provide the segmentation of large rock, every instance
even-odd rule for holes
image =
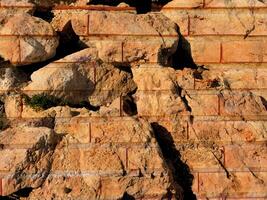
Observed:
[[[56,33],[53,29],[51,25],[45,21],[39,18],[33,17],[26,13],[19,13],[7,19],[5,24],[1,27],[0,32],[0,56],[4,58],[5,60],[9,60],[12,64],[17,66],[30,64],[43,61],[53,57],[56,53],[56,49],[59,43]],[[11,48],[5,48],[9,46]]]
[[[53,152],[58,140],[56,135],[52,129],[41,127],[36,128],[26,127],[18,127],[16,128],[11,128],[1,132],[0,137],[0,141],[1,147],[0,151],[2,156],[0,164],[1,171],[6,171],[7,175],[3,177],[2,182],[4,189],[2,196],[6,196],[10,195],[15,192],[25,188],[37,188],[42,185],[48,175],[50,171]]]
[[[135,84],[132,79],[132,75],[125,71],[119,69],[110,64],[103,63],[102,61],[95,59],[95,55],[90,48],[89,48],[66,57],[48,65],[41,69],[34,72],[31,76],[32,82],[23,89],[31,95],[41,93],[46,93],[63,99],[71,103],[80,103],[84,101],[90,102],[94,106],[101,106],[110,103],[117,98],[130,92],[136,88]]]

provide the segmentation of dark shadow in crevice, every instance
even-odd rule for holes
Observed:
[[[126,191],[121,199],[122,200],[135,200],[135,198],[127,193]]]
[[[191,49],[191,45],[190,44],[179,31],[179,40],[176,52],[175,52],[171,58],[173,68],[178,69],[190,68],[193,69],[198,69],[198,67],[196,63],[194,61],[192,57]]]
[[[8,196],[3,196],[1,197],[0,195],[0,200],[20,200],[21,197],[29,197],[30,193],[32,192],[33,188],[29,187],[25,188],[24,188],[17,191]]]
[[[37,8],[33,14],[33,16],[40,18],[50,23],[54,17],[54,14],[52,12],[52,8],[47,8],[47,10],[43,9],[39,9]]]
[[[265,98],[261,96],[260,95],[260,100],[261,98],[262,103],[264,106],[267,111],[267,102]]]
[[[181,186],[183,189],[184,200],[197,200],[196,195],[192,192],[192,187],[194,176],[191,174],[189,166],[181,160],[181,156],[180,152],[176,149],[173,138],[172,137],[170,132],[164,127],[155,122],[151,124],[155,134],[156,139],[161,149],[164,159],[166,162],[168,167],[172,173],[175,183]]]
[[[137,106],[134,98],[132,95],[128,94],[128,95],[122,97],[122,106],[123,112],[130,116],[133,116],[138,114],[137,110]]]
[[[142,14],[147,13],[152,11],[152,5],[158,8],[162,7],[163,6],[171,0],[93,0],[89,2],[88,5],[100,5],[117,6],[123,2],[127,4],[131,7],[135,7],[137,12],[137,14]]]

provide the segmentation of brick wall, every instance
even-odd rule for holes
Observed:
[[[243,114],[248,120],[237,119],[241,111],[235,112],[225,109],[225,103],[221,98],[218,90],[206,86],[213,78],[209,77],[202,80],[195,80],[193,85],[189,88],[192,93],[197,94],[200,103],[198,108],[193,108],[195,119],[193,125],[189,124],[183,143],[198,143],[215,142],[222,153],[218,158],[233,179],[228,177],[223,169],[218,164],[215,157],[202,146],[195,149],[200,154],[185,151],[184,155],[194,175],[194,181],[193,190],[200,199],[244,199],[266,199],[266,185],[260,186],[259,181],[266,182],[266,149],[266,110],[262,113],[254,113],[247,110]],[[199,64],[207,66],[215,77],[223,73],[223,77],[230,82],[233,95],[238,95],[244,91],[248,91],[266,98],[267,92],[266,76],[267,71],[266,64],[266,56],[267,16],[266,12],[267,4],[256,0],[249,1],[245,0],[228,1],[220,0],[182,0],[167,4],[161,11],[175,21],[180,27],[182,33],[190,43],[194,61]],[[254,180],[253,175],[259,178]]]
[[[177,149],[181,154],[181,160],[190,167],[190,171],[194,176],[192,188],[198,199],[231,200],[238,199],[243,200],[261,200],[266,199],[267,177],[267,147],[266,143],[267,117],[266,109],[256,111],[257,105],[249,105],[249,94],[267,99],[267,5],[256,0],[237,0],[233,1],[219,0],[175,0],[162,8],[161,12],[179,25],[181,33],[190,44],[193,59],[197,64],[206,66],[210,70],[203,73],[203,79],[196,78],[189,73],[185,72],[187,79],[181,74],[181,70],[175,71],[178,79],[182,77],[181,84],[189,97],[188,102],[192,110],[191,114],[194,118],[193,122],[188,121],[188,113],[179,115],[179,125],[176,118],[169,117],[168,110],[162,106],[162,102],[168,98],[168,86],[157,87],[153,88],[155,83],[148,83],[149,87],[139,87],[138,99],[149,100],[144,107],[140,106],[138,115],[152,122],[157,122],[169,131]],[[138,145],[143,145],[142,139],[138,138],[132,142],[128,140],[129,129],[132,125],[122,107],[123,101],[121,97],[113,103],[113,112],[105,120],[82,118],[69,122],[68,118],[63,117],[62,122],[57,125],[56,130],[66,129],[77,138],[72,153],[67,155],[66,160],[72,160],[71,156],[76,156],[75,151],[80,151],[85,163],[89,158],[91,145],[108,142],[119,143],[119,148],[115,150],[126,167],[127,173],[138,173],[135,167],[143,153]],[[103,55],[107,60],[119,62],[129,61],[132,48],[146,49],[149,53],[144,68],[151,69],[157,62],[153,46],[157,46],[158,36],[150,33],[137,30],[135,34],[125,32],[124,25],[118,25],[117,29],[108,29],[109,24],[103,23],[100,30],[97,21],[96,15],[90,16],[91,6],[83,7],[60,6],[53,9],[59,12],[77,12],[72,21],[72,26],[76,34],[82,37],[88,44],[101,41],[103,46]],[[10,118],[18,118],[28,120],[35,117],[40,117],[39,114],[29,109],[19,96],[9,100],[10,109],[6,109]],[[23,44],[19,42],[21,37],[30,37],[24,35],[14,36],[7,35],[0,38],[7,41],[9,37],[18,37],[17,49],[19,57],[14,57],[14,63],[21,63],[21,54],[23,54]],[[217,78],[227,82],[231,88],[229,98],[224,92],[225,88],[213,87],[209,84]],[[53,169],[59,174],[69,171],[75,171],[76,165],[70,162],[65,165],[56,165]],[[7,166],[0,166],[0,175],[4,178],[0,182],[0,195],[5,193],[5,175],[8,174]],[[157,156],[153,156],[153,148],[150,153],[151,161],[147,166],[154,170],[162,166]],[[0,9],[25,9],[29,6],[15,3],[6,5],[0,2]],[[117,191],[116,184],[112,185],[110,180],[104,180],[103,189],[107,194],[111,190]],[[100,8],[93,10],[107,10],[115,13],[133,9],[131,8]],[[61,67],[61,64],[73,63],[72,59],[63,62],[55,60],[55,67]],[[115,167],[107,165],[106,173],[110,171],[118,173]],[[86,171],[95,170],[91,165],[84,164],[85,168],[80,169]],[[118,50],[110,55],[104,49],[108,47]],[[109,135],[103,135],[101,129],[116,131]],[[149,197],[156,198],[158,194],[152,189]],[[92,69],[92,76],[97,80],[97,69]],[[162,35],[166,40],[175,36],[169,35]],[[23,145],[19,143],[9,147],[12,148]],[[46,35],[39,35],[34,37],[49,37]],[[125,41],[125,37],[134,39]],[[77,183],[70,181],[70,185]],[[119,135],[126,134],[125,138]],[[78,14],[81,10],[86,12]],[[24,91],[30,93],[36,91]]]

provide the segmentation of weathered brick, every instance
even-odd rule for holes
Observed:
[[[72,141],[75,143],[89,143],[90,139],[90,130],[89,122],[80,122],[78,119],[77,121],[63,122],[57,122],[55,126],[55,131],[59,133],[67,133],[73,136],[76,140]]]
[[[15,166],[21,162],[21,158],[25,157],[26,155],[27,149],[5,149],[0,151],[1,153],[0,171],[1,172],[7,172],[13,168]]]
[[[221,10],[215,9],[213,10],[205,10],[196,12],[191,15],[190,20],[190,30],[189,34],[196,35],[247,35],[245,34],[254,35],[267,35],[267,29],[265,25],[266,21],[266,13],[252,12],[248,10],[234,9],[230,11],[228,10]]]
[[[219,63],[221,58],[221,49],[220,42],[209,39],[201,39],[201,41],[198,39],[192,38],[188,38],[188,40],[191,46],[192,56],[193,60],[197,63]]]
[[[267,62],[267,51],[266,42],[261,40],[262,41],[258,40],[252,41],[231,41],[223,42],[222,45],[222,62],[227,63],[233,63],[242,62],[240,63],[249,62],[254,62],[256,63]]]
[[[71,24],[73,29],[76,34],[80,36],[84,36],[88,35],[89,27],[88,28],[89,22],[89,16],[85,14],[81,15],[82,14],[78,15],[73,15],[72,19],[71,20]]]
[[[194,121],[194,123],[189,126],[189,139],[200,141],[210,141],[228,143],[234,141],[237,143],[249,142],[258,141],[266,141],[266,130],[267,126],[264,121],[245,121],[247,122],[241,121]]]
[[[258,144],[253,143],[249,144],[244,144],[240,145],[236,144],[230,145],[225,146],[225,166],[228,168],[236,170],[245,169],[255,169],[266,170],[267,168],[267,148],[266,144]]]
[[[184,89],[194,89],[194,78],[193,71],[189,69],[186,69],[186,68],[182,70],[176,70],[176,80],[179,86]]]
[[[123,44],[123,62],[133,62],[137,61],[143,63],[158,63],[160,59],[159,54],[159,50],[161,47],[161,43],[162,39],[158,37],[154,37],[156,38],[145,40],[125,41]]]
[[[263,184],[267,179],[267,172],[258,172],[260,173],[254,172],[253,174],[249,172],[238,172],[232,173],[228,179],[224,172],[221,173],[199,173],[199,195],[203,198],[208,197],[206,198],[219,197],[240,197],[238,198],[245,197],[250,198],[265,197],[267,193],[265,184]]]
[[[153,171],[162,170],[164,164],[162,158],[161,158],[159,153],[159,149],[155,148],[147,147],[149,148],[137,147],[132,147],[128,149],[128,166],[129,170],[138,170],[138,169],[142,170],[146,170],[149,172]]]
[[[118,118],[118,120],[105,120],[91,123],[91,130],[92,142],[97,143],[145,143],[150,132],[145,132],[145,131],[141,129],[141,123],[139,123],[133,119],[125,117],[126,118]]]
[[[191,107],[193,116],[194,115],[201,116],[214,116],[218,115],[218,97],[217,95],[209,94],[191,94],[190,97],[187,98],[189,106]]]
[[[168,91],[140,91],[135,94],[136,98],[136,101],[138,109],[138,115],[141,116],[158,116],[165,117],[176,114],[183,115],[188,115],[188,113],[181,98],[179,96]]]
[[[208,8],[254,8],[263,7],[267,7],[267,5],[263,2],[256,0],[248,0],[250,1],[244,0],[227,1],[219,0],[205,0],[205,7]]]
[[[216,150],[212,145],[212,144],[207,141],[197,145],[189,144],[181,143],[183,144],[176,144],[177,149],[181,155],[181,160],[187,164],[189,166],[190,170],[197,171],[214,171],[221,169],[220,161],[222,164],[224,161],[224,151],[222,147],[218,146],[217,145]]]
[[[163,8],[161,11],[163,14],[169,18],[179,26],[180,33],[185,36],[187,36],[189,32],[188,28],[189,26],[189,17],[186,11],[180,10],[174,10],[166,8],[167,9]]]
[[[257,76],[256,75],[257,88],[260,88],[267,89],[267,69],[263,68],[260,68],[256,70]]]
[[[11,59],[9,61],[12,63],[20,63],[21,61],[21,57],[20,52],[21,54],[20,45],[20,41],[19,37],[15,36],[0,36],[0,51],[2,55],[0,56],[4,57],[9,58]],[[6,47],[8,46],[9,48]]]
[[[17,118],[21,117],[22,107],[22,100],[20,95],[10,95],[6,98],[5,103],[5,111],[7,118]]]

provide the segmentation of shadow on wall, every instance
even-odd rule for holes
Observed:
[[[184,191],[184,200],[195,200],[197,199],[195,195],[192,190],[192,186],[194,177],[191,173],[188,165],[181,160],[181,156],[180,152],[176,149],[173,138],[172,138],[171,134],[166,128],[162,126],[157,123],[151,123],[152,127],[154,131],[156,139],[161,149],[164,159],[165,160],[167,164],[169,169],[171,169],[172,174],[174,178],[175,183],[176,183],[182,187]]]

